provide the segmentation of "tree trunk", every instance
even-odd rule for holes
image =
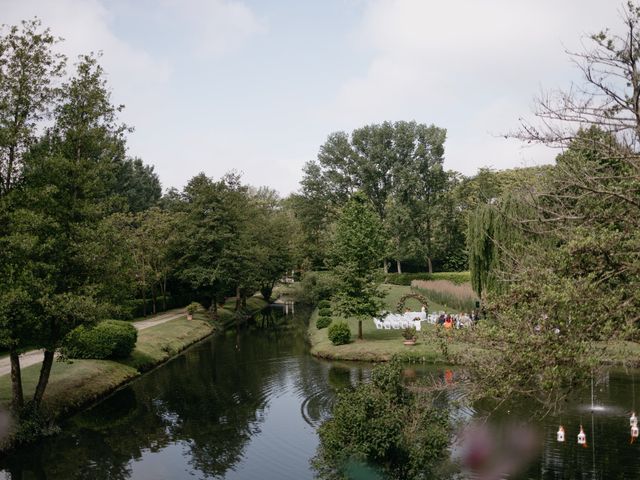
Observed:
[[[384,259],[383,263],[384,273],[387,274],[388,274],[389,266],[387,259]]]
[[[153,285],[152,288],[152,314],[154,314],[154,316],[157,312],[157,308],[156,303],[157,297],[155,285]]]
[[[161,282],[162,295],[163,311],[166,311],[167,309],[166,294],[166,274],[165,276],[164,274],[162,284]]]
[[[397,265],[397,273],[402,273],[401,264],[401,260],[397,259],[396,261]]]
[[[433,269],[431,257],[427,257],[428,271],[429,274],[431,274],[433,273]]]
[[[143,310],[143,316],[146,317],[147,315],[146,293],[144,286],[142,288]]]
[[[358,320],[358,339],[362,340],[363,339],[362,324],[362,320]]]
[[[240,309],[241,303],[241,291],[240,286],[237,286],[236,289],[236,297],[235,310],[237,313]]]
[[[38,409],[39,408],[48,383],[53,362],[54,358],[54,351],[49,350],[45,349],[44,355],[44,359],[40,370],[40,374],[38,383],[34,394],[33,401],[35,408]]]
[[[24,404],[24,400],[20,364],[19,355],[15,347],[11,347],[10,352],[11,373],[12,393],[12,407],[15,412],[21,410]]]

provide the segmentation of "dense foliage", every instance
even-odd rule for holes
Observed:
[[[108,345],[118,327],[106,322],[92,328],[103,318],[129,318],[138,312],[144,315],[198,300],[214,308],[228,296],[235,296],[238,321],[248,297],[259,291],[268,299],[276,282],[298,262],[293,244],[299,231],[293,215],[273,190],[243,185],[238,175],[228,174],[218,181],[199,174],[180,192],[172,189],[163,196],[158,176],[140,159],[127,156],[127,135],[132,129],[117,120],[122,107],[113,105],[99,55],[81,55],[69,76],[65,76],[66,57],[55,53],[58,40],[35,19],[0,30],[0,251],[0,347],[9,350],[14,410],[19,413],[24,404],[19,354],[27,347],[45,349],[41,372],[31,403],[37,410],[45,393],[56,351],[64,347],[70,355],[101,357],[121,354],[118,346],[113,354]]]
[[[384,238],[382,234],[381,224],[366,197],[361,194],[356,194],[348,201],[342,211],[332,239],[331,255],[329,260],[334,275],[337,281],[333,297],[334,311],[346,318],[356,318],[358,322],[358,338],[362,340],[362,321],[377,315],[382,305],[381,299],[382,295],[379,289],[379,281],[376,276],[378,266],[384,255]]]
[[[394,362],[374,367],[370,382],[361,383],[353,389],[340,392],[332,410],[333,416],[320,427],[319,432],[321,442],[318,453],[313,463],[320,478],[329,479],[345,478],[347,469],[354,464],[369,464],[392,478],[437,478],[437,466],[444,457],[449,440],[447,412],[434,406],[430,394],[411,392],[403,386],[401,364]]]
[[[328,327],[332,322],[332,318],[329,316],[319,316],[316,321],[316,328],[319,329],[323,329]]]
[[[606,31],[590,36],[583,51],[571,54],[584,75],[582,87],[567,92],[541,97],[536,114],[543,120],[537,125],[525,123],[519,136],[528,140],[564,147],[553,167],[538,171],[497,194],[493,201],[478,207],[469,223],[468,237],[472,278],[475,289],[485,297],[485,308],[494,326],[480,329],[476,342],[491,349],[492,357],[475,365],[476,378],[482,381],[483,394],[503,399],[511,395],[526,395],[540,399],[547,408],[558,406],[575,385],[585,382],[606,359],[608,346],[614,341],[637,338],[640,282],[640,185],[639,120],[636,100],[640,92],[640,79],[635,73],[640,63],[638,28],[640,24],[640,7],[629,1],[622,13],[626,34],[616,35]]]
[[[129,356],[135,347],[137,339],[137,329],[131,324],[125,321],[105,320],[92,327],[79,326],[67,334],[63,342],[61,350],[63,357],[74,359],[94,359],[125,358]]]
[[[362,126],[349,134],[342,132],[332,133],[321,147],[316,161],[310,162],[305,166],[301,192],[292,197],[292,207],[300,220],[305,249],[301,253],[311,267],[321,267],[331,247],[328,233],[339,217],[341,209],[355,193],[359,192],[368,199],[381,225],[385,241],[384,266],[388,269],[388,259],[396,259],[396,268],[401,271],[403,260],[432,269],[434,264],[445,269],[466,269],[466,256],[464,249],[464,216],[457,207],[457,188],[460,179],[457,173],[443,171],[445,130],[436,126],[400,121]]]
[[[339,321],[341,322],[332,323],[329,327],[327,334],[330,341],[335,345],[343,345],[349,343],[351,339],[351,334],[349,326],[345,321]]]

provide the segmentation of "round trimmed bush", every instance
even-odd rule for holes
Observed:
[[[328,300],[322,300],[318,302],[318,308],[322,309],[331,307],[331,302]]]
[[[322,329],[327,327],[331,324],[332,320],[330,317],[319,317],[316,321],[316,328],[318,329]]]
[[[328,337],[331,342],[335,345],[341,345],[346,344],[350,342],[351,334],[349,326],[346,322],[338,322],[330,325],[328,329]]]
[[[322,317],[330,317],[332,313],[331,309],[329,308],[320,308],[319,311],[319,315]]]
[[[63,355],[70,358],[83,359],[127,358],[135,347],[137,339],[137,329],[129,322],[113,320],[105,320],[92,327],[88,328],[82,325],[71,331],[66,337],[63,343],[62,350]]]

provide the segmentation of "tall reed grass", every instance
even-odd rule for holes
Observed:
[[[462,312],[471,312],[475,307],[475,303],[478,299],[472,288],[470,283],[465,283],[457,284],[447,280],[412,280],[411,287],[431,300],[435,302],[446,306],[454,310]]]

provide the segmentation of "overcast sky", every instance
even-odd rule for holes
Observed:
[[[155,166],[164,187],[181,187],[194,175],[202,171],[215,178],[235,168],[249,184],[270,186],[285,194],[297,190],[303,164],[314,157],[329,133],[387,120],[414,120],[448,129],[444,167],[472,175],[481,166],[505,168],[551,162],[556,152],[504,139],[500,134],[516,129],[520,117],[530,117],[534,96],[542,90],[564,87],[580,77],[563,50],[578,48],[582,37],[608,26],[617,29],[621,0],[117,0],[0,0],[0,22],[13,24],[36,15],[57,35],[65,38],[63,49],[73,60],[81,53],[101,50],[114,102],[127,105],[120,118],[136,128],[129,140],[129,154]]]

